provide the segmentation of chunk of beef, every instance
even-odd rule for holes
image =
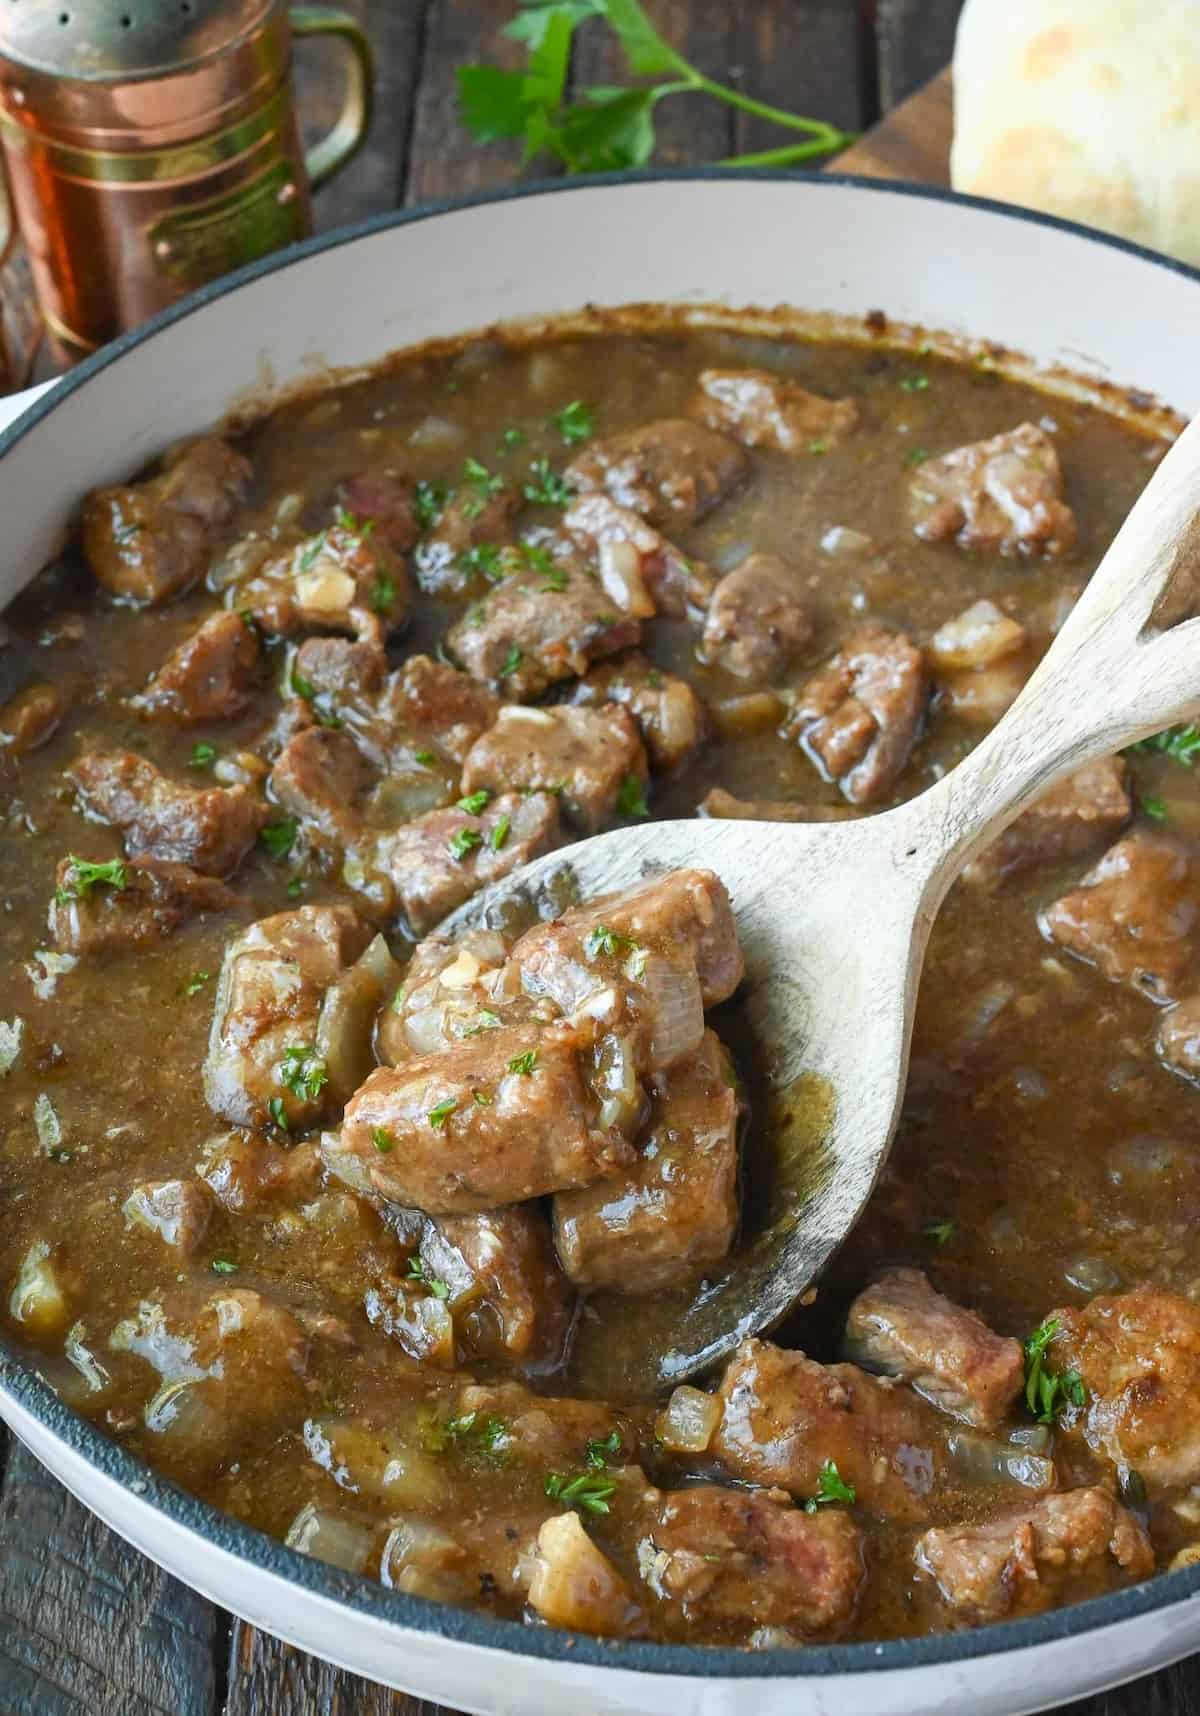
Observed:
[[[210,1139],[202,1161],[197,1164],[197,1174],[220,1204],[233,1214],[250,1215],[275,1206],[301,1204],[313,1198],[320,1188],[323,1170],[318,1143],[312,1141],[285,1148],[259,1135],[242,1131],[233,1131]]]
[[[640,621],[621,611],[596,579],[581,571],[555,566],[550,583],[546,575],[529,567],[506,576],[447,634],[447,646],[475,679],[490,685],[514,701],[535,698],[558,681],[583,674],[591,661],[639,642]]]
[[[649,1126],[639,1145],[639,1156],[627,1176],[556,1195],[553,1205],[555,1245],[568,1276],[579,1286],[637,1293],[695,1282],[698,1270],[724,1259],[732,1244],[738,1221],[737,1170],[738,1101],[732,1063],[715,1032],[707,1030],[699,1049],[654,1076],[651,1085],[652,1110]]]
[[[547,1519],[540,1528],[528,1596],[530,1607],[550,1625],[605,1637],[631,1637],[645,1632],[645,1619],[623,1577],[587,1534],[577,1514],[570,1510]]]
[[[1087,1404],[1072,1415],[1071,1434],[1081,1435],[1093,1452],[1112,1460],[1121,1473],[1137,1472],[1150,1493],[1200,1480],[1200,1418],[1195,1410],[1200,1380],[1200,1308],[1190,1299],[1144,1282],[1125,1294],[1094,1298],[1084,1309],[1065,1308],[1054,1313],[1060,1329],[1047,1348],[1046,1365],[1053,1372],[1075,1371],[1082,1380]]]
[[[568,465],[563,476],[578,493],[607,492],[614,502],[643,516],[651,525],[686,528],[697,522],[743,480],[749,467],[744,451],[734,440],[687,419],[663,419],[614,436],[591,441]]]
[[[618,1136],[595,1128],[583,1079],[577,1038],[563,1027],[538,1031],[522,1028],[487,1031],[451,1049],[373,1072],[348,1104],[340,1132],[323,1138],[324,1159],[330,1171],[361,1191],[435,1215],[473,1214],[581,1184],[618,1172],[632,1160],[632,1149]]]
[[[311,637],[302,643],[296,653],[293,677],[311,687],[316,696],[329,698],[336,704],[345,698],[370,696],[379,690],[387,671],[386,653],[378,636],[369,635],[353,639],[341,637]]]
[[[507,1361],[529,1371],[551,1370],[561,1362],[575,1314],[575,1297],[556,1261],[544,1215],[533,1205],[513,1205],[505,1208],[428,1223],[419,1250],[424,1277],[445,1283],[457,1333],[471,1357]]]
[[[384,541],[345,522],[335,522],[322,531],[282,546],[269,540],[247,545],[243,576],[232,576],[226,587],[226,605],[249,615],[267,633],[284,636],[312,630],[346,632],[367,640],[401,629],[409,615],[413,593],[405,563]]]
[[[696,812],[701,816],[719,819],[754,820],[795,823],[828,822],[854,819],[859,813],[854,807],[847,805],[821,805],[790,801],[744,800],[720,787],[711,789],[700,802]]]
[[[853,1365],[822,1366],[797,1352],[752,1339],[743,1341],[725,1371],[719,1390],[724,1415],[709,1447],[733,1476],[754,1484],[782,1487],[800,1499],[817,1495],[822,1468],[832,1459],[843,1481],[855,1488],[858,1504],[881,1516],[919,1522],[927,1510],[927,1499],[945,1464],[944,1439],[931,1414],[905,1386],[871,1377]]]
[[[174,1179],[163,1181],[142,1183],[134,1188],[122,1206],[126,1221],[157,1235],[164,1243],[179,1250],[185,1256],[195,1255],[206,1236],[212,1211],[212,1198],[206,1186],[198,1179]]]
[[[546,1023],[558,1017],[558,1009],[548,1002],[539,1002],[525,995],[518,967],[508,960],[508,941],[494,930],[470,930],[452,939],[434,935],[423,940],[414,953],[401,990],[381,1016],[377,1029],[377,1052],[384,1063],[398,1065],[419,1055],[428,1054],[507,1024],[516,1024],[536,1019]]]
[[[1114,1562],[1128,1580],[1146,1577],[1154,1570],[1154,1552],[1143,1526],[1102,1488],[1082,1488],[1019,1503],[984,1523],[931,1529],[918,1540],[915,1553],[918,1567],[935,1580],[944,1602],[959,1616],[973,1622],[995,1621],[1011,1614],[1028,1613],[1112,1589]]]
[[[754,553],[720,580],[710,602],[701,642],[702,656],[708,663],[738,677],[766,683],[773,679],[788,660],[812,638],[814,628],[807,606],[801,598],[801,581],[795,569],[775,554]]]
[[[410,478],[391,470],[367,470],[345,480],[341,486],[346,508],[357,523],[371,527],[371,534],[382,540],[394,553],[403,554],[412,548],[418,539],[419,527],[415,505],[415,487]]]
[[[359,1070],[355,1045],[343,1041],[345,990],[338,984],[368,947],[372,933],[349,906],[307,906],[260,920],[227,946],[220,975],[204,1075],[205,1097],[212,1109],[234,1125],[265,1129],[280,1112],[291,1130],[311,1127],[350,1095],[342,1063],[349,1058]],[[362,1022],[368,1048],[374,1016]]]
[[[127,947],[142,948],[163,941],[184,921],[207,912],[232,910],[238,903],[238,896],[220,882],[182,864],[151,860],[123,866],[123,886],[97,882],[79,886],[75,858],[66,858],[57,866],[55,894],[49,910],[49,929],[58,951],[84,957]]]
[[[494,725],[475,742],[464,760],[462,782],[465,794],[484,788],[497,793],[512,791],[557,793],[565,818],[588,832],[596,832],[613,814],[623,793],[638,788],[638,797],[649,776],[646,755],[631,716],[616,703],[594,708],[561,705],[543,708],[503,707]]]
[[[618,893],[601,897],[566,912],[555,921],[533,927],[515,943],[511,957],[522,973],[527,992],[550,999],[567,1014],[576,1013],[596,991],[610,987],[621,977],[629,984],[642,983],[658,974],[651,969],[649,955],[668,957],[675,968],[696,973],[702,1010],[729,998],[742,980],[744,967],[729,897],[720,879],[710,871],[678,870]],[[699,1033],[684,1053],[698,1047],[703,1030],[702,1020]],[[640,954],[647,955],[644,971],[639,979]]]
[[[1157,1053],[1165,1065],[1193,1080],[1200,1080],[1200,992],[1185,997],[1165,1012],[1160,1021],[1157,1037]]]
[[[260,651],[257,632],[235,613],[221,610],[211,616],[170,654],[143,692],[132,701],[139,710],[151,716],[186,725],[233,718],[249,707]]]
[[[758,1626],[786,1627],[805,1637],[835,1633],[852,1619],[865,1578],[863,1534],[843,1508],[810,1513],[784,1505],[769,1493],[702,1485],[666,1494],[649,1488],[637,1513],[637,1569],[658,1607],[658,1616],[673,1629],[732,1625],[745,1633]]]
[[[967,867],[963,877],[969,885],[986,887],[1043,863],[1080,855],[1092,846],[1117,834],[1133,813],[1126,782],[1127,768],[1123,758],[1111,757],[1086,765],[1059,783],[1023,813]]]
[[[91,752],[76,760],[68,771],[85,813],[120,830],[129,857],[160,860],[189,866],[208,875],[225,876],[233,872],[256,840],[269,815],[267,804],[245,786],[187,788],[163,776],[153,764],[132,752]]]
[[[968,444],[922,464],[911,479],[909,493],[915,535],[930,543],[954,540],[962,547],[1007,555],[1043,553],[1054,556],[1067,553],[1075,543],[1076,523],[1071,509],[1064,503],[1062,473],[1055,444],[1041,428],[1027,421],[1013,430],[980,442]]]
[[[0,711],[0,759],[25,756],[38,749],[49,740],[58,729],[70,705],[70,698],[64,688],[47,682],[29,684],[7,700]]]
[[[501,706],[498,698],[485,685],[449,665],[423,655],[410,656],[389,682],[385,704],[387,717],[430,740],[444,754],[461,764],[473,743],[496,721]]]
[[[1020,1342],[995,1335],[975,1313],[936,1293],[919,1269],[893,1268],[883,1274],[854,1301],[848,1314],[845,1335],[846,1354],[864,1369],[903,1379],[942,1410],[969,1423],[988,1429],[1002,1421],[1024,1385],[1024,1359]]]
[[[138,484],[96,490],[84,503],[82,527],[84,553],[97,582],[113,596],[138,605],[158,605],[184,589],[202,576],[214,538],[228,524],[246,492],[253,472],[247,460],[222,441],[208,437],[177,449],[165,462],[161,475]]]
[[[872,623],[852,632],[832,659],[797,692],[780,735],[798,741],[825,778],[837,783],[852,804],[874,803],[889,792],[903,771],[920,731],[929,693],[929,679],[922,654],[904,634],[892,633]]]
[[[593,667],[572,693],[572,702],[593,707],[609,702],[619,703],[630,711],[655,771],[675,773],[683,769],[702,744],[707,734],[707,717],[704,704],[685,680],[657,668],[638,653]]]
[[[659,614],[676,619],[697,619],[703,615],[716,583],[715,575],[701,562],[689,558],[635,512],[616,504],[608,495],[592,494],[575,499],[564,512],[563,526],[577,543],[603,566],[606,555],[614,560],[604,583],[611,585],[616,574],[622,574],[632,589],[634,578],[639,579]]]
[[[421,589],[448,596],[463,595],[478,590],[484,579],[473,551],[494,549],[512,542],[512,520],[520,505],[519,491],[505,484],[493,492],[468,482],[447,499],[436,521],[419,544],[414,560]]]
[[[557,801],[551,794],[509,792],[492,799],[478,816],[456,806],[433,811],[378,839],[376,860],[378,868],[391,879],[397,906],[414,933],[421,936],[475,893],[559,844],[560,832]]]
[[[256,1291],[233,1288],[214,1293],[196,1313],[167,1316],[161,1304],[144,1302],[137,1316],[117,1325],[109,1341],[113,1350],[134,1354],[158,1372],[161,1385],[144,1407],[143,1422],[152,1439],[155,1462],[172,1471],[186,1470],[192,1481],[271,1443],[287,1430],[298,1430],[303,1417],[308,1341],[299,1323],[288,1311]]]
[[[274,800],[288,814],[299,818],[306,828],[338,849],[352,848],[360,838],[362,822],[355,804],[369,781],[369,769],[353,741],[344,730],[317,726],[302,729],[287,743],[277,759],[269,777],[269,787]]]
[[[1184,847],[1170,836],[1139,830],[1117,842],[1083,878],[1078,887],[1040,912],[1038,923],[1045,937],[1099,969],[1110,981],[1127,982],[1155,1002],[1163,1003],[1179,997],[1194,966],[1198,895],[1195,867]]]
[[[777,374],[759,370],[708,370],[701,373],[698,392],[689,408],[692,416],[715,429],[723,430],[748,447],[768,447],[784,452],[806,452],[814,442],[830,445],[838,443],[857,426],[859,413],[852,399],[832,400],[811,392]]]

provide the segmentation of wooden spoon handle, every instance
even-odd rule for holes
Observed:
[[[961,765],[911,806],[921,828],[920,848],[940,896],[970,859],[1055,781],[1083,765],[1200,712],[1200,416],[1192,421],[1163,459],[1045,657],[1012,707]]]

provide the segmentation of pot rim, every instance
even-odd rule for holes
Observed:
[[[237,1520],[155,1472],[65,1404],[5,1336],[0,1335],[0,1393],[7,1394],[52,1436],[148,1508],[248,1564],[353,1613],[455,1642],[582,1668],[613,1668],[652,1675],[742,1680],[800,1678],[807,1680],[953,1665],[1078,1638],[1105,1627],[1176,1606],[1200,1594],[1200,1564],[1095,1598],[1025,1619],[922,1637],[753,1651],[733,1647],[600,1639],[550,1628],[536,1628],[400,1593],[310,1557]],[[271,274],[301,265],[309,258],[391,229],[492,203],[634,185],[692,181],[731,185],[744,180],[802,185],[808,189],[862,190],[971,208],[1004,220],[1053,229],[1126,254],[1200,284],[1200,270],[1143,246],[1060,217],[930,185],[842,173],[710,166],[595,174],[582,179],[535,180],[366,217],[259,259],[200,289],[87,357],[0,433],[0,459],[95,375],[207,305]]]

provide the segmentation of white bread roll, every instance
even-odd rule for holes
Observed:
[[[950,170],[955,189],[1005,200],[1082,221],[1200,266],[1200,0],[967,0],[959,22],[954,63],[955,128]]]

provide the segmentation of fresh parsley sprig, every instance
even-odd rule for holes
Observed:
[[[1054,1424],[1070,1408],[1081,1408],[1087,1404],[1086,1390],[1078,1372],[1072,1368],[1060,1373],[1051,1372],[1046,1364],[1047,1350],[1061,1330],[1061,1320],[1053,1315],[1038,1326],[1024,1343],[1025,1371],[1025,1396],[1028,1409],[1039,1423]]]

